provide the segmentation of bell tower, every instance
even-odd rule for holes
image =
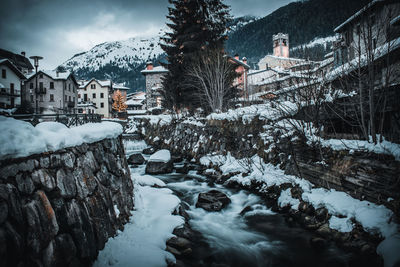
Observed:
[[[287,34],[279,33],[275,35],[273,35],[273,55],[277,57],[282,57],[289,58],[289,35]]]

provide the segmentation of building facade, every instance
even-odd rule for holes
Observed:
[[[0,69],[1,73],[0,80],[0,108],[5,109],[10,109],[19,107],[21,104],[21,89],[23,81],[26,79],[22,73],[12,62],[7,59],[0,59]]]
[[[162,87],[162,79],[168,71],[164,67],[160,66],[156,67],[153,66],[152,62],[148,62],[146,65],[146,69],[140,72],[145,76],[146,80],[146,105],[147,109],[157,108],[161,108],[162,104],[162,97],[161,93]]]
[[[78,84],[73,74],[69,72],[47,71],[38,71],[38,73],[29,75],[23,87],[23,99],[29,102],[36,113],[72,113],[76,112],[78,97]]]
[[[109,80],[98,80],[94,78],[90,80],[85,82],[79,87],[79,91],[78,96],[80,106],[83,108],[84,105],[88,107],[92,106],[96,109],[90,108],[91,112],[94,109],[96,113],[101,115],[105,118],[112,118],[112,97],[113,91],[112,82]]]

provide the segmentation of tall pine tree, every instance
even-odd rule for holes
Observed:
[[[198,99],[196,99],[195,88],[185,85],[183,76],[187,63],[190,62],[192,57],[208,47],[220,47],[222,51],[224,41],[226,38],[226,24],[230,19],[228,7],[219,0],[169,0],[170,5],[168,18],[170,22],[166,25],[171,29],[162,39],[161,47],[167,53],[167,61],[164,65],[169,71],[164,78],[163,83],[163,89],[164,103],[165,107],[179,109],[183,107],[195,107],[199,105]]]

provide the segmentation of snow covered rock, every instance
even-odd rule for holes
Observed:
[[[145,161],[145,160],[141,153],[136,153],[129,156],[129,158],[127,160],[128,164],[132,164],[139,165],[143,164]]]
[[[204,210],[211,211],[219,211],[226,207],[231,201],[227,195],[217,190],[211,190],[211,191],[199,194],[197,204],[196,202],[196,207],[199,208],[203,208]]]
[[[149,160],[146,166],[146,170],[145,170],[147,174],[162,174],[169,173],[173,171],[173,163],[171,159],[171,155],[169,151],[170,150],[160,150],[150,156]]]

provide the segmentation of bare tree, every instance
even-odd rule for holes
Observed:
[[[186,82],[187,86],[193,87],[197,89],[197,92],[200,103],[208,110],[215,112],[219,112],[223,110],[229,100],[234,98],[236,95],[236,88],[233,87],[233,82],[236,77],[235,66],[229,59],[227,56],[217,49],[209,49],[202,52],[193,57],[193,59],[187,67],[185,74]]]

